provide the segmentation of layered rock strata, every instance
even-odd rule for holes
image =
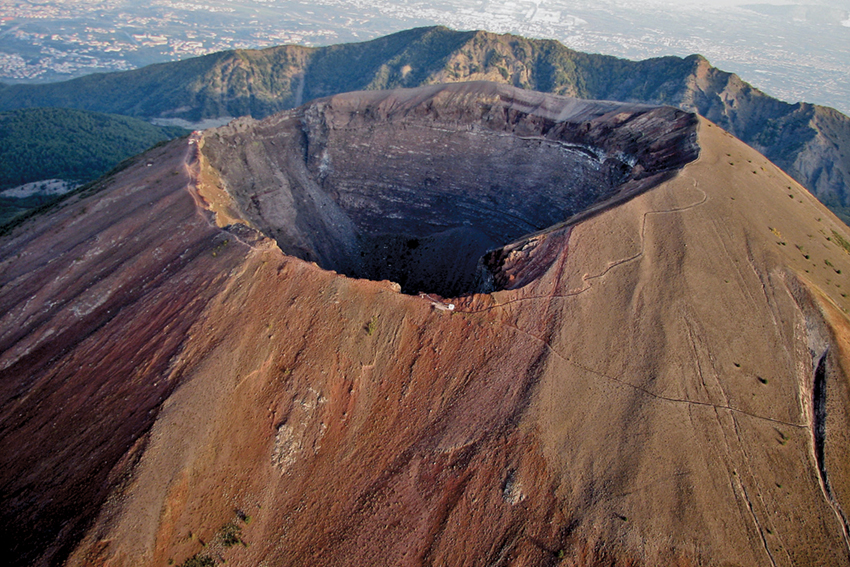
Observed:
[[[476,268],[483,253],[520,237],[616,204],[671,177],[681,166],[697,157],[696,116],[672,108],[571,99],[526,91],[493,83],[476,82],[391,91],[350,93],[320,100],[259,122],[243,119],[204,135],[202,151],[217,185],[231,202],[226,218],[243,220],[276,240],[282,251],[354,277],[397,281],[405,292],[434,292],[447,297],[479,290],[489,279]]]

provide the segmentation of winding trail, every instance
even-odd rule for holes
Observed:
[[[678,213],[693,209],[705,203],[708,198],[707,194],[697,186],[696,180],[692,178],[693,188],[703,196],[699,201],[677,208],[655,210],[644,213],[641,224],[640,239],[641,245],[639,251],[630,256],[610,262],[602,272],[592,275],[585,274],[582,278],[585,285],[579,289],[563,293],[556,293],[544,295],[519,297],[502,303],[476,309],[467,309],[459,308],[457,312],[472,313],[480,313],[506,307],[513,304],[523,302],[575,297],[591,289],[593,280],[601,279],[614,269],[641,259],[645,252],[645,232],[648,215]],[[561,230],[566,230],[573,227],[565,227]]]
[[[675,398],[661,395],[617,377],[611,376],[581,364],[562,354],[545,339],[512,325],[505,325],[508,327],[543,344],[548,350],[561,360],[571,366],[609,381],[627,387],[644,394],[654,399],[667,402],[725,410],[750,417],[756,419],[800,429],[808,430],[810,425],[791,422],[751,413],[729,405],[715,404],[710,402],[698,401],[682,398]]]

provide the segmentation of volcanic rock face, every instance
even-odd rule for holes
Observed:
[[[160,147],[90,192],[78,194],[0,240],[0,524],[11,565],[342,565],[850,565],[847,511],[850,506],[850,298],[850,233],[818,201],[764,158],[712,124],[666,109],[596,106],[477,86],[332,98],[259,124],[242,123]],[[448,255],[442,271],[466,269],[486,238],[498,246],[482,259],[497,291],[453,297],[453,311],[439,298],[401,294],[391,282],[349,278],[282,252],[365,273],[388,255],[431,249],[426,260]],[[533,159],[593,175],[599,186],[524,165]],[[449,148],[463,148],[455,171],[434,143],[438,131]],[[422,159],[430,143],[439,183],[428,185]],[[507,176],[508,163],[546,183]],[[420,157],[407,162],[401,139]],[[433,215],[427,205],[458,213]],[[348,151],[357,139],[371,145]],[[476,172],[489,182],[474,187]]]
[[[220,183],[235,201],[236,214],[275,239],[283,251],[353,277],[397,281],[405,292],[434,292],[447,297],[469,292],[487,281],[476,268],[482,253],[579,215],[619,202],[665,179],[699,154],[695,139],[696,116],[670,108],[565,99],[491,83],[466,83],[406,90],[338,95],[256,123],[246,120],[204,135],[203,152],[213,170],[220,172]]]

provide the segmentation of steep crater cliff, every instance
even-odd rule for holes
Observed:
[[[284,252],[352,277],[399,282],[405,293],[432,292],[446,297],[509,286],[509,278],[500,277],[500,248],[535,233],[573,221],[635,195],[673,176],[677,170],[697,157],[696,116],[673,108],[571,99],[522,90],[492,83],[478,82],[386,91],[351,93],[325,98],[257,122],[246,118],[205,134],[201,143],[205,167],[204,194],[222,225],[244,221],[275,240]]]

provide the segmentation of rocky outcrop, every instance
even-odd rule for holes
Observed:
[[[772,98],[752,87],[737,76],[714,68],[703,57],[693,57],[694,67],[685,92],[672,97],[653,97],[653,101],[673,104],[703,115],[728,130],[763,154],[811,191],[846,223],[850,221],[848,191],[850,176],[850,154],[845,149],[850,141],[850,119],[834,109],[805,103],[789,104]]]

